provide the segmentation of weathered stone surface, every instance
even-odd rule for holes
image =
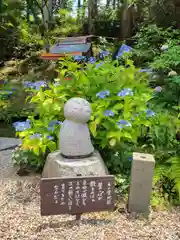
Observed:
[[[131,172],[131,180],[129,193],[128,210],[131,212],[135,212],[147,214],[149,213],[149,209],[151,193],[152,189],[152,183],[154,171],[155,161],[153,156],[149,154],[137,153],[133,153],[133,158]]]
[[[60,134],[60,150],[63,155],[69,157],[86,156],[94,152],[94,148],[91,142],[89,129],[87,123],[86,123],[89,119],[91,114],[91,110],[90,105],[85,99],[79,98],[72,98],[66,102],[64,109],[64,114],[66,119],[63,123],[61,127]]]
[[[16,175],[17,168],[14,167],[12,161],[12,154],[13,150],[8,150],[4,151],[0,151],[0,179],[8,178]]]
[[[94,151],[93,155],[90,157],[82,159],[71,159],[63,158],[60,153],[60,151],[55,151],[57,152],[50,153],[47,158],[44,169],[42,175],[43,178],[64,177],[74,177],[80,175],[85,176],[89,176],[93,175],[96,176],[100,175],[102,176],[108,174],[108,172],[104,163],[98,151]]]
[[[14,148],[20,144],[21,144],[21,140],[19,139],[14,138],[10,138],[0,137],[0,151],[6,149],[11,148],[15,147]]]

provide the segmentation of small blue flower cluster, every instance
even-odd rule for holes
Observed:
[[[117,123],[118,127],[121,129],[125,127],[131,127],[132,125],[129,121],[123,120],[119,120]]]
[[[29,120],[25,120],[27,121],[18,121],[13,123],[13,126],[17,132],[21,132],[31,128],[31,123],[30,125],[31,121]]]
[[[96,58],[95,57],[91,57],[88,59],[88,63],[93,64],[96,62]]]
[[[146,111],[146,115],[147,119],[149,117],[155,116],[155,111],[154,113],[151,109],[147,109]]]
[[[132,90],[133,89],[128,88],[124,88],[124,89],[120,91],[117,95],[117,96],[122,97],[129,96],[133,96],[134,94]],[[109,96],[110,95],[110,91],[108,90],[104,90],[106,91],[102,91],[96,94],[96,97],[98,97],[102,99]]]
[[[162,92],[162,87],[160,86],[156,86],[158,87],[155,87],[154,91],[158,93],[161,92]]]
[[[83,61],[84,60],[85,61],[86,60],[86,56],[73,56],[73,60],[76,61]]]
[[[132,89],[128,88],[126,88],[122,90],[117,94],[117,96],[122,97],[129,96],[133,96],[134,93],[133,93]]]
[[[104,98],[109,96],[110,95],[110,91],[108,90],[104,90],[106,91],[102,91],[96,94],[96,97],[98,97],[102,99],[104,99]]]
[[[53,120],[49,123],[48,127],[48,131],[54,131],[55,130],[55,126],[61,125],[62,123],[62,122],[57,120]]]
[[[32,134],[30,137],[31,141],[33,139],[41,139],[42,135],[39,133],[34,133],[36,134]]]
[[[42,140],[42,134],[38,133],[34,133],[36,134],[32,134],[30,137],[31,140],[36,139]],[[45,137],[49,140],[54,140],[54,137],[53,137],[49,135],[50,136]]]
[[[107,110],[104,112],[104,116],[109,117],[107,116],[112,116],[113,117],[114,116],[114,112],[111,110]]]
[[[27,88],[38,90],[40,90],[41,87],[47,87],[48,86],[46,82],[47,81],[39,81],[35,82],[25,81],[24,83],[24,87]]]
[[[97,68],[101,67],[104,63],[105,62],[101,62],[97,64],[96,67]]]
[[[99,56],[101,59],[105,59],[103,58],[106,57],[110,55],[111,53],[108,51],[107,50],[103,51],[101,49]]]
[[[125,44],[122,44],[116,56],[116,59],[120,58],[125,52],[131,52],[132,50],[133,49],[129,46]]]
[[[140,72],[145,73],[152,73],[152,69],[140,69]]]

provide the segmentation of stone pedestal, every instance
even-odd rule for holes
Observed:
[[[103,176],[107,174],[108,174],[107,168],[106,167],[98,151],[94,151],[93,155],[89,157],[81,159],[68,159],[61,156],[60,151],[55,151],[57,152],[50,153],[47,158],[42,175],[43,178],[69,177],[84,176]]]
[[[142,213],[146,215],[149,213],[149,208],[151,195],[152,187],[152,183],[154,171],[155,161],[153,156],[149,154],[137,153],[133,153],[133,158],[131,172],[131,180],[129,194],[128,209],[131,213],[132,212]]]

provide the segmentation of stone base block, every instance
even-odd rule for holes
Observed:
[[[152,187],[152,183],[154,171],[155,161],[153,156],[149,154],[137,153],[133,153],[133,158],[131,172],[131,180],[129,192],[128,209],[131,212],[144,213],[142,214],[148,215],[149,213],[149,208],[151,195]]]
[[[103,176],[108,174],[107,168],[106,167],[98,151],[94,151],[94,153],[92,156],[82,159],[68,159],[61,156],[60,151],[56,151],[54,152],[49,154],[46,161],[43,171],[42,176],[44,178],[68,177],[85,176]]]

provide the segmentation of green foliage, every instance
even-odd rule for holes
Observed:
[[[143,65],[148,63],[154,61],[154,58],[157,57],[157,59],[161,59],[160,55],[164,53],[164,58],[166,58],[166,62],[168,61],[168,57],[166,57],[166,52],[162,53],[161,48],[163,44],[171,43],[170,44],[170,55],[172,52],[172,56],[175,49],[175,40],[177,45],[177,40],[180,36],[180,31],[172,28],[163,29],[154,24],[150,24],[152,25],[142,26],[141,28],[137,33],[134,38],[135,38],[136,42],[134,54],[135,63],[136,61],[138,65],[144,66]],[[174,55],[173,62],[176,57]]]
[[[80,65],[67,59],[61,62],[60,73],[61,74],[60,79],[61,84],[56,86],[50,85],[49,89],[43,91],[42,89],[34,94],[30,102],[35,104],[36,112],[39,116],[39,120],[35,120],[32,115],[29,119],[31,120],[31,128],[17,134],[23,139],[23,147],[31,149],[37,155],[45,153],[47,151],[54,151],[57,147],[57,142],[59,130],[59,126],[58,126],[49,132],[49,125],[52,120],[63,120],[63,107],[65,102],[72,97],[82,97],[87,99],[91,104],[92,110],[92,114],[89,125],[95,144],[100,148],[113,148],[121,143],[136,143],[141,131],[141,127],[146,126],[151,126],[153,121],[152,118],[146,118],[146,111],[147,109],[146,102],[152,98],[152,91],[147,85],[147,80],[144,75],[139,72],[139,69],[136,69],[130,60],[126,60],[126,66],[114,67],[115,63],[107,60],[97,70],[96,65],[88,64],[86,69],[79,70]],[[119,92],[130,87],[134,94],[127,94],[127,96],[117,96]],[[64,77],[71,73],[73,80],[69,81],[63,81]],[[31,139],[30,135],[37,134],[41,134],[41,139]],[[46,140],[49,135],[53,137],[53,140]],[[118,125],[118,121],[122,120],[126,122]],[[109,91],[107,96],[103,96],[104,92]]]
[[[176,203],[176,204],[180,202],[180,158],[177,156],[173,156],[175,157],[172,157],[163,162],[163,164],[157,166],[155,171],[154,184],[155,186],[159,186],[158,187],[159,192],[161,190],[164,196],[168,196],[168,201],[172,203]]]
[[[165,71],[166,74],[167,72],[172,70],[177,71],[180,73],[180,57],[179,59],[180,51],[180,41],[178,40],[172,40],[168,42],[167,43],[168,49],[160,54],[160,55],[155,57],[153,60],[152,64],[149,65],[154,69],[158,71]]]
[[[38,155],[38,156],[31,151],[24,149],[20,146],[16,148],[12,155],[12,159],[14,164],[19,166],[25,166],[27,168],[28,165],[29,170],[42,171],[42,162],[44,162],[44,156],[42,155]]]

